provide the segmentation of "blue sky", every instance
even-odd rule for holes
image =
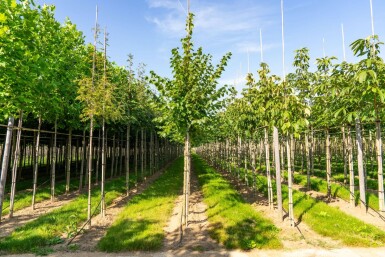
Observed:
[[[95,18],[95,5],[99,6],[99,23],[102,28],[107,27],[109,35],[109,45],[108,54],[112,60],[124,66],[129,53],[133,53],[136,63],[142,62],[147,65],[147,71],[152,70],[163,76],[170,76],[169,60],[172,48],[180,46],[180,40],[185,34],[184,29],[186,13],[186,0],[35,0],[40,4],[46,3],[56,5],[56,16],[59,21],[64,21],[65,17],[69,17],[85,35],[87,42],[92,42],[92,30]],[[249,65],[251,73],[257,71],[260,60],[260,44],[259,31],[262,29],[264,61],[270,65],[273,74],[282,75],[281,21],[280,0],[191,0],[191,10],[195,15],[194,46],[202,46],[205,52],[212,54],[215,64],[225,52],[232,52],[233,56],[220,82],[235,84],[238,90],[242,87]],[[371,35],[370,8],[369,0],[284,0],[285,36],[285,56],[286,72],[290,72],[295,49],[306,47],[310,48],[311,61],[314,69],[315,58],[323,57],[323,48],[327,56],[336,56],[339,60],[343,60],[342,47],[341,24],[344,25],[347,61],[355,61],[348,45],[355,40]],[[381,40],[385,40],[385,1],[373,0],[375,33],[379,35]]]

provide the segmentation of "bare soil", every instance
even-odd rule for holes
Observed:
[[[224,248],[209,236],[209,224],[206,213],[207,207],[203,200],[203,195],[198,184],[196,176],[192,172],[191,181],[191,190],[189,204],[189,218],[187,228],[182,232],[180,227],[183,199],[183,195],[180,195],[176,201],[172,216],[168,223],[168,226],[164,229],[167,233],[165,238],[163,251],[186,252],[195,251],[199,252],[210,251],[220,251]]]

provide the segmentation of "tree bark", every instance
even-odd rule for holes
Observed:
[[[71,163],[72,155],[71,157],[72,149],[72,130],[70,127],[69,131],[67,147],[66,165],[66,194],[68,194],[70,190],[70,177]]]
[[[267,179],[268,193],[268,201],[270,209],[272,209],[274,208],[273,203],[273,193],[271,176],[270,159],[270,153],[268,137],[268,132],[267,128],[264,128],[264,136],[265,154],[266,172]]]
[[[38,121],[38,129],[36,141],[35,151],[34,170],[33,183],[33,187],[32,206],[32,210],[36,209],[35,208],[35,200],[37,188],[38,167],[39,153],[40,134],[41,125],[42,121],[41,116],[39,116]]]
[[[16,144],[14,156],[15,156],[14,161],[12,172],[12,183],[11,187],[10,206],[9,217],[12,218],[13,216],[14,202],[15,198],[16,188],[17,172],[20,154],[20,146],[22,129],[23,113],[24,112],[20,111],[20,115],[18,123],[18,127]]]
[[[360,200],[362,206],[366,208],[367,207],[366,198],[366,194],[365,187],[366,189],[365,182],[365,177],[363,165],[363,154],[361,130],[360,125],[361,127],[360,121],[357,117],[356,122],[356,133],[357,153],[358,168],[359,178]]]
[[[283,221],[283,215],[282,196],[281,177],[280,161],[279,140],[278,130],[275,126],[273,129],[273,139],[274,149],[275,161],[276,179],[277,199],[278,210],[278,214],[281,220]]]
[[[381,125],[379,120],[377,120],[376,123],[376,150],[377,154],[378,174],[378,191],[379,205],[379,209],[381,212],[385,212],[384,193],[384,182],[383,178],[382,149],[381,129]]]

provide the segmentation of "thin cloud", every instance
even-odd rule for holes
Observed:
[[[246,52],[253,53],[259,53],[261,52],[261,48],[259,43],[254,42],[250,41],[245,41],[247,42],[240,42],[236,44],[236,45],[238,52],[243,53],[248,53]],[[280,44],[274,43],[272,44],[263,44],[263,51],[266,51],[277,48],[281,45]],[[260,39],[256,39],[257,42]]]

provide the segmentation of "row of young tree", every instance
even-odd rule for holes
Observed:
[[[62,153],[66,160],[65,171],[68,186],[70,178],[74,142],[79,143],[79,135],[83,135],[82,144],[75,147],[80,157],[76,160],[87,161],[86,167],[89,201],[88,215],[90,220],[91,210],[91,189],[93,173],[100,166],[102,197],[104,193],[104,179],[106,175],[107,151],[111,158],[111,149],[118,149],[119,156],[124,157],[124,168],[127,178],[127,193],[131,153],[127,153],[130,149],[137,153],[145,154],[144,150],[138,150],[138,141],[141,137],[141,147],[147,146],[152,150],[156,145],[161,149],[172,144],[166,143],[157,136],[158,131],[153,120],[159,114],[154,103],[157,97],[151,90],[145,76],[145,65],[139,64],[138,68],[134,68],[133,55],[128,55],[127,67],[121,67],[109,60],[107,53],[108,41],[106,28],[102,40],[99,39],[101,32],[96,16],[93,44],[85,44],[84,36],[68,18],[62,25],[54,17],[54,6],[36,6],[33,1],[4,0],[0,5],[0,116],[8,121],[6,134],[2,149],[0,189],[0,209],[1,211],[5,193],[7,174],[10,173],[12,183],[11,196],[15,195],[18,167],[25,162],[27,148],[33,146],[29,153],[33,153],[33,206],[35,201],[40,158],[47,158],[50,166],[51,187],[54,193],[56,176],[57,158],[61,145],[66,149]],[[53,131],[52,138],[45,146],[41,146],[43,128]],[[24,143],[23,134],[28,126],[35,129],[34,139]],[[99,135],[96,139],[92,132],[98,128]],[[119,138],[119,149],[115,145],[115,138]],[[150,158],[155,150],[147,151]],[[60,138],[66,142],[57,142]]]
[[[381,212],[385,211],[382,150],[381,123],[384,113],[382,108],[385,100],[385,91],[382,86],[385,81],[385,63],[379,55],[381,42],[375,34],[364,39],[359,39],[350,45],[354,55],[362,59],[355,63],[342,62],[335,64],[336,57],[325,57],[316,59],[317,68],[314,72],[310,71],[310,57],[308,48],[296,50],[293,65],[295,71],[282,78],[271,74],[268,64],[262,62],[258,71],[258,80],[253,73],[248,73],[246,86],[238,98],[235,91],[228,101],[227,108],[217,116],[217,135],[208,139],[221,142],[223,151],[221,156],[237,167],[240,162],[248,167],[252,162],[252,153],[258,152],[265,155],[265,167],[269,192],[269,203],[273,203],[271,164],[276,170],[276,178],[278,207],[282,212],[281,181],[285,180],[279,169],[287,169],[287,180],[289,192],[289,217],[294,225],[292,193],[294,158],[295,153],[302,155],[306,165],[308,189],[314,164],[315,149],[325,149],[317,152],[325,155],[325,175],[328,185],[327,196],[331,198],[332,170],[332,153],[337,155],[340,151],[344,164],[345,182],[350,175],[351,202],[354,203],[355,175],[354,167],[358,168],[360,202],[367,208],[365,160],[365,156],[376,156],[379,208]],[[331,130],[334,134],[335,144],[331,148]],[[364,124],[367,132],[366,143],[362,133]],[[271,146],[273,141],[273,164],[271,160]],[[210,147],[219,150],[211,143]],[[268,136],[272,132],[273,140]],[[249,156],[246,160],[240,156]],[[357,159],[357,167],[353,162]],[[283,165],[284,158],[287,166]]]

